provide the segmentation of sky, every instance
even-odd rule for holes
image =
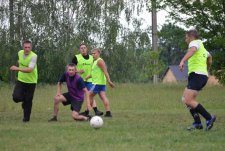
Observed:
[[[139,14],[141,15],[133,14],[133,18],[141,19],[142,21],[141,29],[145,29],[150,26],[152,25],[152,19],[151,12],[146,11],[148,10],[143,10],[143,12]],[[165,10],[159,10],[161,11],[157,12],[157,23],[159,30],[162,26],[162,25],[166,23],[166,19],[169,17],[165,17],[169,15],[168,14]],[[126,27],[131,28],[129,29],[133,29],[133,28],[132,24],[128,24],[125,18],[125,14],[123,11],[121,14],[120,20],[122,24]]]

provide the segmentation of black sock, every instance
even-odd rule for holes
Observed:
[[[197,113],[195,109],[189,108],[189,110],[195,122],[195,123],[200,124],[201,122],[201,120],[198,113]]]
[[[98,111],[97,107],[93,107],[95,113],[96,112]]]
[[[203,116],[206,120],[210,120],[212,117],[211,116],[201,104],[198,104],[196,108],[195,107],[195,111],[196,111]]]
[[[87,110],[85,110],[85,114],[87,114],[88,116],[89,112],[88,110]]]

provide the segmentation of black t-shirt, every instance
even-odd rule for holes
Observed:
[[[76,66],[78,62],[77,60],[77,57],[75,55],[72,60],[72,64],[73,62]],[[88,54],[85,56],[82,57],[86,60],[90,59],[89,58],[89,55]]]

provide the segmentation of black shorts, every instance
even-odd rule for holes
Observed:
[[[187,88],[192,90],[196,90],[199,91],[206,85],[208,78],[206,75],[197,74],[193,72],[189,74],[188,79],[188,83]]]
[[[62,102],[63,105],[65,106],[71,104],[71,110],[73,111],[80,112],[83,102],[83,99],[82,101],[74,100],[69,93],[69,92],[61,94],[66,98],[66,102]]]

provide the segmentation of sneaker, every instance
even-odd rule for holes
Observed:
[[[104,113],[98,110],[95,112],[95,115],[100,116],[102,116]]]
[[[54,117],[50,119],[49,118],[48,122],[56,122],[57,121],[57,117]]]
[[[214,123],[216,119],[216,116],[212,115],[212,116],[211,120],[206,121],[206,131],[210,130],[213,126]]]
[[[86,111],[79,113],[79,115],[88,116],[89,113]]]
[[[89,119],[86,120],[90,121],[92,117],[91,115],[90,115],[85,116]]]
[[[111,112],[110,114],[105,114],[104,117],[112,117],[112,116]]]
[[[23,122],[25,123],[29,122],[29,119],[27,119],[23,118]]]
[[[201,123],[193,123],[192,126],[191,126],[186,129],[191,131],[192,130],[199,129],[197,130],[203,129],[203,127]]]

